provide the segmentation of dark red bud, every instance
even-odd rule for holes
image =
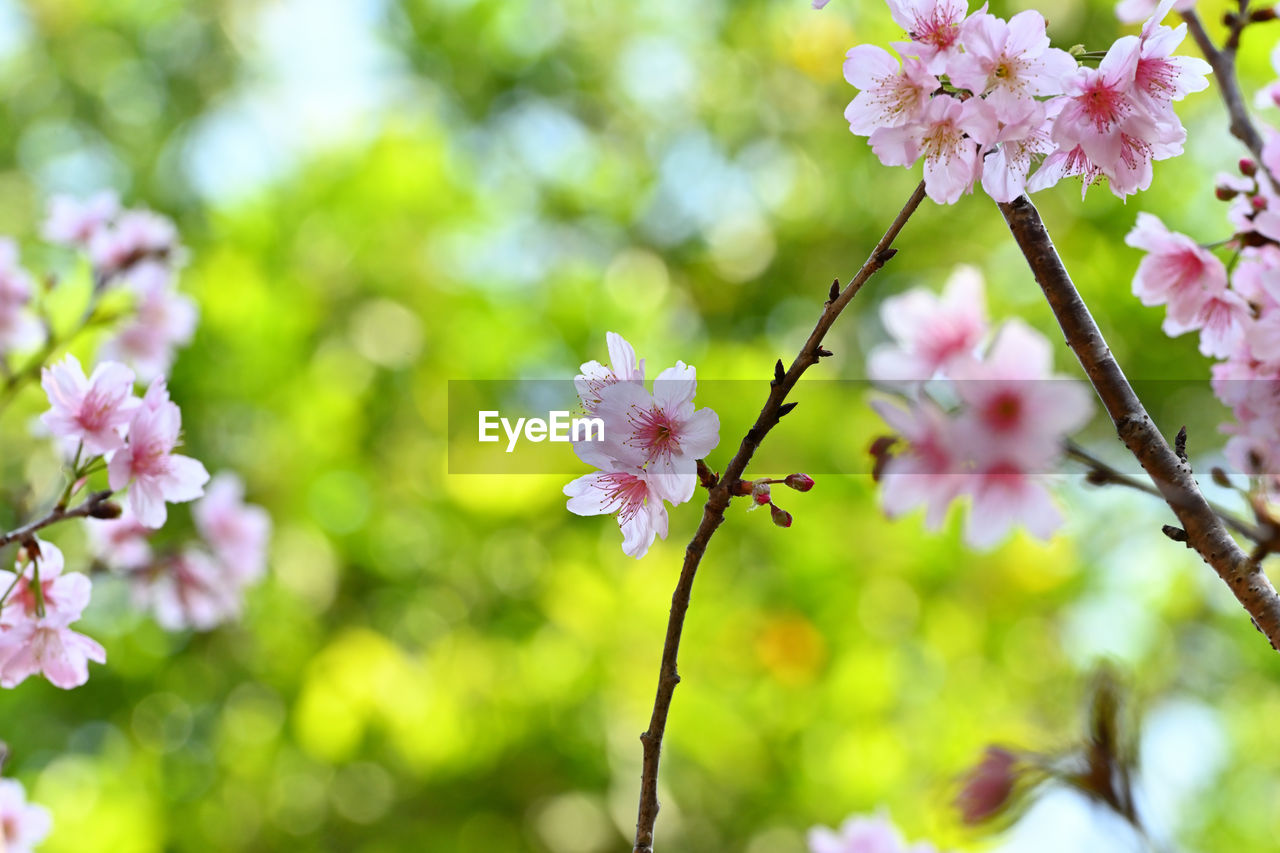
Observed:
[[[1237,191],[1225,186],[1217,186],[1215,189],[1215,197],[1221,201],[1229,201],[1236,197]]]
[[[784,481],[785,485],[795,490],[802,492],[807,492],[813,488],[815,481],[809,475],[802,473],[794,473],[786,477]]]
[[[1017,756],[1002,747],[988,746],[982,761],[968,773],[961,790],[954,801],[961,814],[962,819],[966,824],[973,825],[981,823],[1000,813],[1010,801],[1020,773]]]
[[[791,514],[775,505],[771,505],[771,514],[773,522],[779,527],[788,528],[792,526],[793,519]]]
[[[1257,164],[1252,158],[1244,157],[1239,160],[1238,165],[1239,171],[1244,175],[1250,177],[1254,176],[1257,171]]]

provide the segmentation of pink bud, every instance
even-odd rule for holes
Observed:
[[[970,825],[982,823],[999,813],[1009,802],[1019,775],[1017,756],[1002,747],[988,746],[981,762],[969,772],[965,779],[963,787],[955,800],[956,807],[960,810],[963,821]]]
[[[1267,207],[1267,201],[1265,197],[1258,195],[1251,198],[1251,205],[1255,211],[1265,210]]]
[[[1247,157],[1239,159],[1238,166],[1239,170],[1243,175],[1251,177],[1255,175],[1257,170],[1257,165],[1255,161]]]
[[[771,505],[771,514],[773,522],[779,527],[788,528],[792,525],[793,520],[792,515],[788,512],[775,505]]]
[[[1221,201],[1228,201],[1232,199],[1237,195],[1237,191],[1226,186],[1217,186],[1215,189],[1215,197]]]
[[[815,481],[809,475],[802,473],[793,473],[785,478],[784,482],[788,487],[801,492],[807,492],[813,488]]]
[[[770,486],[766,483],[761,482],[755,484],[752,490],[752,494],[753,500],[756,505],[765,505],[770,503],[771,497]]]

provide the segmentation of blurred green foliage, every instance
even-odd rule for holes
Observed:
[[[758,379],[761,402],[774,359],[795,353],[834,278],[850,276],[919,177],[882,167],[840,118],[851,93],[839,69],[846,48],[898,36],[881,4],[835,0],[820,13],[801,0],[601,3],[590,0],[360,0],[307,3],[36,0],[2,7],[11,35],[0,51],[0,229],[18,235],[39,265],[34,226],[48,192],[110,185],[177,218],[192,255],[183,282],[203,310],[199,335],[176,365],[171,387],[184,412],[187,449],[214,469],[237,468],[276,521],[270,580],[253,593],[244,623],[203,635],[165,635],[101,583],[84,628],[106,644],[110,662],[71,694],[34,682],[0,696],[14,774],[56,815],[49,851],[255,850],[598,851],[629,849],[645,727],[678,559],[699,515],[696,503],[673,512],[670,537],[639,563],[623,556],[613,522],[569,516],[559,489],[568,477],[446,474],[447,379],[567,378],[583,360],[604,357],[604,331],[626,334],[655,372],[681,358],[709,379]],[[797,520],[786,532],[735,504],[697,579],[664,757],[659,840],[664,851],[798,852],[806,827],[885,805],[910,835],[959,848],[984,842],[959,829],[947,805],[958,777],[990,740],[1047,748],[1078,733],[1086,674],[1098,653],[1118,657],[1145,708],[1176,698],[1213,707],[1225,734],[1224,763],[1177,819],[1190,847],[1265,850],[1280,831],[1280,757],[1257,741],[1280,714],[1279,663],[1210,571],[1159,534],[1162,513],[1140,496],[1098,493],[1064,477],[1069,529],[1048,546],[1020,536],[990,555],[962,548],[956,516],[935,536],[916,517],[886,523],[867,476],[826,476],[811,493],[781,499]],[[1099,186],[1081,204],[1074,182],[1036,198],[1070,269],[1131,376],[1204,382],[1209,367],[1190,339],[1168,340],[1128,291],[1137,255],[1120,240],[1141,209],[1207,241],[1227,235],[1211,179],[1239,156],[1211,91],[1184,103],[1189,153],[1156,166],[1156,187],[1123,205]],[[1020,316],[1058,340],[1051,318],[992,204],[975,195],[948,209],[926,204],[899,241],[902,251],[835,329],[821,377],[861,379],[863,354],[882,337],[877,301],[911,286],[938,287],[955,263],[977,264],[989,279],[992,316]],[[859,394],[840,407],[807,404],[802,384],[798,409],[770,439],[818,467],[857,466],[880,425]],[[1119,33],[1108,3],[1073,0],[1046,9],[1056,44],[1104,47]],[[1248,90],[1269,79],[1266,27],[1241,58]],[[5,482],[45,489],[50,470],[7,456]],[[6,434],[19,435],[42,405],[35,390],[5,415]],[[748,425],[750,403],[724,420],[719,468]],[[1222,412],[1208,406],[1191,452],[1212,454]],[[307,96],[319,104],[320,122],[289,107]],[[345,102],[333,82],[359,66]],[[272,117],[297,131],[282,148]],[[74,549],[78,533],[62,528],[52,538]],[[237,113],[265,91],[279,98]]]

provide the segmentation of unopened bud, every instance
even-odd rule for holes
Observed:
[[[1275,19],[1277,14],[1273,6],[1255,10],[1250,13],[1250,22],[1257,23],[1267,22]]]
[[[997,815],[1009,804],[1020,773],[1017,756],[1008,750],[994,746],[988,746],[983,759],[966,777],[963,787],[955,799],[955,804],[961,813],[962,820],[969,825],[979,824]]]
[[[1257,164],[1253,159],[1246,157],[1242,157],[1238,162],[1239,171],[1244,175],[1248,177],[1253,177],[1257,171]]]
[[[103,501],[98,503],[93,504],[90,509],[90,516],[96,519],[115,519],[120,517],[122,513],[122,507],[117,503],[109,501]]]
[[[1220,487],[1229,488],[1232,486],[1231,482],[1227,473],[1222,467],[1214,467],[1211,471],[1211,476],[1214,483]]]
[[[813,488],[815,481],[809,475],[802,473],[794,473],[787,476],[784,481],[785,485],[795,490],[802,492],[807,492]]]
[[[777,506],[771,504],[771,516],[774,523],[779,527],[788,528],[792,526],[793,519],[791,514]]]
[[[771,495],[769,483],[759,482],[754,485],[752,492],[752,496],[753,502],[757,505],[763,505],[771,503]]]
[[[1250,201],[1252,208],[1256,211],[1261,211],[1267,209],[1267,199],[1260,195],[1258,195],[1251,198]]]
[[[1221,201],[1229,201],[1233,199],[1238,195],[1237,191],[1229,187],[1220,185],[1220,186],[1215,187],[1215,197]]]

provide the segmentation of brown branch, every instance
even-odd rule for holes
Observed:
[[[826,303],[814,329],[787,370],[772,380],[769,395],[758,417],[743,439],[723,474],[710,488],[702,519],[686,550],[681,573],[673,596],[662,656],[658,686],[649,727],[641,736],[643,747],[643,766],[634,853],[652,853],[654,827],[659,809],[657,789],[660,755],[668,714],[675,688],[680,680],[677,670],[678,650],[695,574],[712,536],[721,523],[735,489],[758,447],[783,414],[785,400],[804,372],[828,353],[821,345],[824,337],[840,314],[869,278],[897,252],[891,245],[925,196],[924,186],[921,182],[848,285],[837,292],[838,286],[833,286],[833,297]]]
[[[26,540],[39,531],[54,524],[70,518],[111,518],[119,516],[119,506],[107,503],[113,492],[109,489],[90,493],[82,503],[71,509],[61,505],[56,506],[44,517],[8,532],[0,535],[0,547],[16,542]]]
[[[1089,467],[1088,480],[1092,485],[1118,485],[1135,490],[1163,499],[1163,495],[1149,483],[1128,475],[1117,469],[1073,442],[1069,441],[1064,444],[1065,455]],[[1224,524],[1255,543],[1263,543],[1271,538],[1258,528],[1213,502],[1208,503]]]
[[[998,204],[1013,235],[1028,262],[1070,346],[1115,425],[1121,440],[1144,468],[1158,492],[1174,512],[1186,534],[1188,543],[1222,578],[1275,649],[1280,650],[1280,597],[1260,566],[1232,539],[1217,514],[1201,493],[1187,463],[1180,459],[1158,431],[1109,349],[1099,329],[1066,270],[1033,203],[1024,195],[1012,202]]]
[[[1230,119],[1229,130],[1252,154],[1259,168],[1269,179],[1273,187],[1280,189],[1280,185],[1262,160],[1264,141],[1250,117],[1239,83],[1236,71],[1236,56],[1242,32],[1250,21],[1247,11],[1248,2],[1241,2],[1239,14],[1232,17],[1227,40],[1221,48],[1215,45],[1194,9],[1179,13],[1187,24],[1189,32],[1206,60],[1211,66],[1223,101]]]

